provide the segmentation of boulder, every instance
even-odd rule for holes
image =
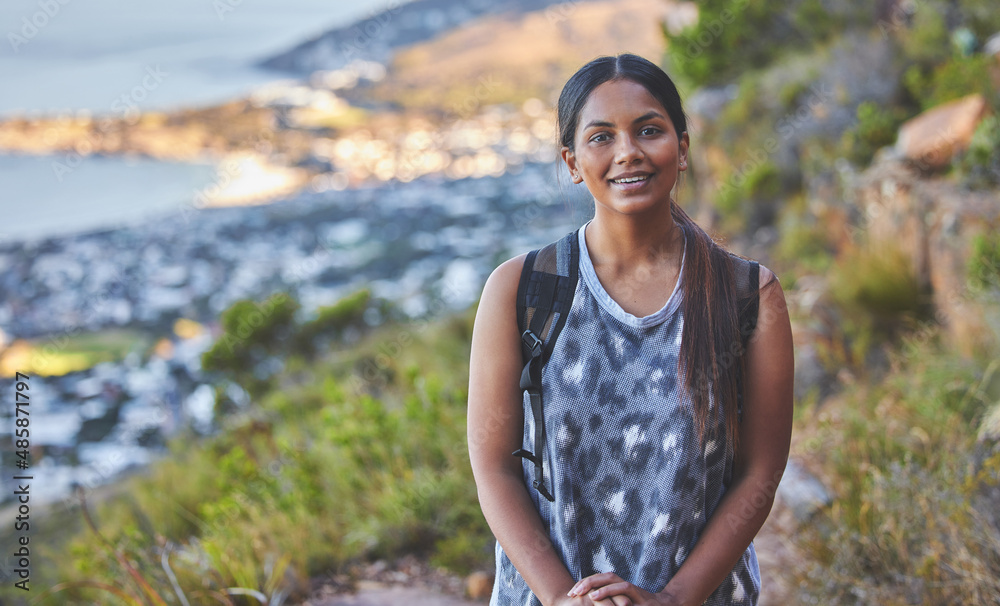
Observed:
[[[996,33],[987,40],[983,47],[983,53],[992,56],[1000,62],[1000,33]]]
[[[778,486],[776,495],[793,513],[796,519],[800,522],[808,521],[816,512],[832,503],[832,497],[820,480],[805,470],[803,466],[793,459],[789,459],[783,476]]]
[[[993,191],[970,191],[946,179],[924,177],[903,162],[888,159],[871,166],[854,180],[848,189],[847,197],[855,202],[860,216],[854,229],[855,238],[875,242],[893,242],[911,261],[913,272],[922,288],[932,293],[935,320],[945,328],[945,340],[965,355],[988,352],[998,337],[1000,324],[995,305],[985,304],[972,286],[967,268],[973,242],[979,234],[994,234],[1000,227],[1000,206]],[[933,331],[920,330],[917,338],[929,336]]]
[[[924,112],[907,121],[900,127],[896,143],[896,150],[903,156],[925,170],[939,169],[948,165],[956,152],[967,148],[975,130],[987,111],[987,104],[985,98],[977,93],[939,105]]]
[[[996,402],[984,417],[979,428],[977,439],[979,443],[984,444],[993,443],[1000,444],[1000,402]]]
[[[492,576],[483,572],[474,572],[467,577],[466,582],[466,593],[469,598],[477,600],[487,598],[491,595],[494,581]]]

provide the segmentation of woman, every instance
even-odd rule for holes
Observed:
[[[733,281],[735,269],[748,263],[720,248],[670,197],[681,172],[687,170],[689,138],[679,95],[670,78],[653,63],[629,53],[592,60],[569,79],[558,100],[561,153],[574,182],[586,184],[595,201],[594,219],[579,229],[580,277],[566,322],[541,372],[548,438],[544,458],[555,499],[552,503],[528,488],[534,468],[510,455],[514,449],[532,444],[524,426],[524,404],[518,381],[523,363],[514,301],[525,254],[499,265],[485,285],[473,332],[468,416],[470,455],[483,512],[497,539],[497,575],[491,604],[599,605],[756,604],[761,580],[752,540],[766,518],[787,459],[791,429],[793,359],[791,331],[782,289],[772,272],[760,266],[758,321],[746,351],[741,350]]]

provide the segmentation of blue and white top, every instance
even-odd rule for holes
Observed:
[[[677,373],[683,323],[681,286],[687,242],[676,286],[662,309],[640,318],[623,310],[600,285],[587,249],[583,226],[578,230],[580,275],[571,308],[541,376],[547,437],[544,456],[544,476],[556,500],[550,503],[534,490],[528,491],[559,555],[575,580],[609,570],[649,592],[661,592],[690,553],[732,478],[732,449],[708,438],[700,448],[688,397]],[[760,587],[758,562],[752,542],[732,572],[704,604],[752,606],[757,603]],[[490,606],[541,605],[497,542],[496,549],[496,577]],[[524,396],[524,449],[533,449],[533,417],[528,397]],[[526,485],[530,487],[535,464],[522,460]]]

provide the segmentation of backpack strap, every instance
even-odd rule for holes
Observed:
[[[534,453],[521,448],[511,453],[535,464],[535,478],[531,484],[548,500],[554,502],[554,497],[545,485],[543,470],[543,458],[546,436],[541,389],[541,368],[547,362],[572,303],[578,278],[579,258],[578,235],[574,230],[556,242],[528,253],[522,270],[517,293],[517,317],[521,337],[524,366],[520,380],[520,388],[528,393],[534,421]]]
[[[736,286],[739,327],[742,345],[743,356],[748,351],[749,341],[757,325],[759,305],[759,262],[735,256],[733,255],[734,271]],[[743,405],[743,389],[742,376],[738,375],[739,382],[738,397],[738,417],[742,421]]]

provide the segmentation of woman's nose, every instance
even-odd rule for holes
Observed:
[[[632,135],[627,133],[623,133],[616,138],[615,162],[627,164],[634,160],[642,157],[642,151]]]

